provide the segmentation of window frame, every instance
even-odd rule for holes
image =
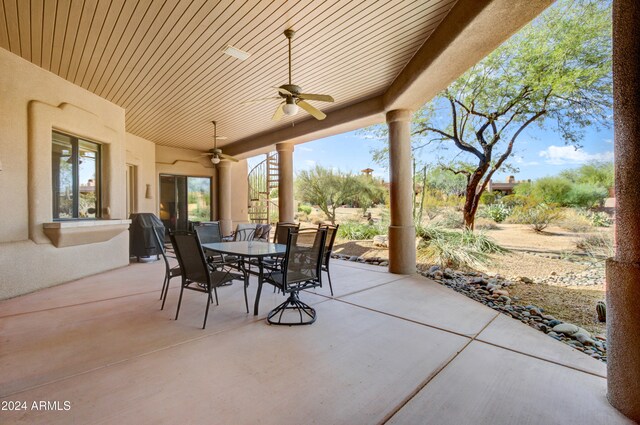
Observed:
[[[55,196],[57,192],[53,186],[53,167],[51,172],[52,178],[52,218],[54,222],[69,221],[92,220],[98,220],[102,218],[102,155],[103,151],[101,143],[61,131],[52,128],[51,137],[51,149],[53,149],[54,137],[55,133],[70,139],[72,151],[71,155],[72,175],[72,186],[73,198],[72,213],[73,217],[54,217],[60,212],[56,210]],[[96,149],[96,180],[95,184],[96,208],[95,217],[79,217],[80,185],[80,170],[80,156],[79,154],[81,141],[95,145]]]

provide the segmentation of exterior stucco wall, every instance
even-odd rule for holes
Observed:
[[[133,212],[149,212],[157,215],[158,203],[157,201],[158,181],[156,177],[155,163],[156,159],[156,145],[150,141],[126,132],[126,164],[128,164],[136,166],[137,174],[135,177],[136,193],[136,204]],[[150,185],[151,199],[145,197],[147,184]]]
[[[0,48],[0,160],[4,166],[0,176],[0,299],[8,298],[128,264],[128,231],[123,233],[106,242],[60,248],[54,247],[42,231],[42,224],[52,221],[51,160],[51,130],[56,129],[103,143],[103,214],[105,218],[120,219],[125,217],[125,186],[124,182],[125,146],[125,110]]]

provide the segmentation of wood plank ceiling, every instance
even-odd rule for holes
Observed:
[[[456,0],[302,0],[298,1],[168,0],[129,1],[123,0],[0,0],[0,46],[126,109],[126,131],[162,145],[201,150],[212,148],[212,119],[218,120],[218,134],[229,137],[221,145],[249,138],[254,135],[310,118],[304,111],[278,122],[270,121],[278,101],[247,105],[240,102],[276,95],[275,88],[287,82],[287,41],[281,32],[291,27],[297,31],[293,44],[293,82],[309,93],[331,94],[337,100],[333,104],[309,101],[326,113],[352,103],[382,94],[455,4]],[[228,44],[252,54],[248,60],[241,61],[220,52]]]

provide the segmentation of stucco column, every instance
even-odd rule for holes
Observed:
[[[231,175],[230,171],[231,163],[224,160],[216,165],[218,176],[217,183],[218,181],[218,218],[223,236],[230,235],[232,231],[231,206]]]
[[[293,158],[294,145],[290,143],[280,143],[275,146],[278,153],[278,192],[279,222],[294,222],[294,193]]]
[[[615,258],[607,260],[606,279],[608,359],[608,398],[611,404],[628,417],[640,423],[640,188],[637,178],[640,167],[640,68],[640,26],[640,4],[635,0],[613,0],[613,71],[614,93],[614,131],[616,215]]]
[[[415,273],[416,267],[415,231],[413,219],[413,190],[410,133],[411,111],[402,109],[390,111],[386,114],[386,119],[389,129],[390,181],[390,218],[391,222],[389,228],[389,272],[400,274],[410,274]]]

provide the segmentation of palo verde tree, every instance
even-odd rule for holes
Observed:
[[[369,177],[345,173],[316,165],[313,169],[299,171],[296,180],[296,186],[298,199],[319,207],[333,224],[335,224],[336,214],[336,209],[344,204],[356,205],[364,210],[374,204],[384,200],[384,191],[382,186]]]
[[[609,126],[612,96],[611,51],[611,1],[595,0],[560,0],[492,53],[466,72],[415,115],[412,125],[413,143],[416,149],[435,143],[444,147],[454,146],[460,151],[457,160],[444,166],[455,173],[464,175],[466,179],[465,201],[463,211],[466,228],[472,229],[481,195],[496,171],[505,168],[523,131],[533,125],[555,130],[565,143],[579,147],[583,128],[596,124]],[[384,156],[383,151],[378,151],[377,158]]]

